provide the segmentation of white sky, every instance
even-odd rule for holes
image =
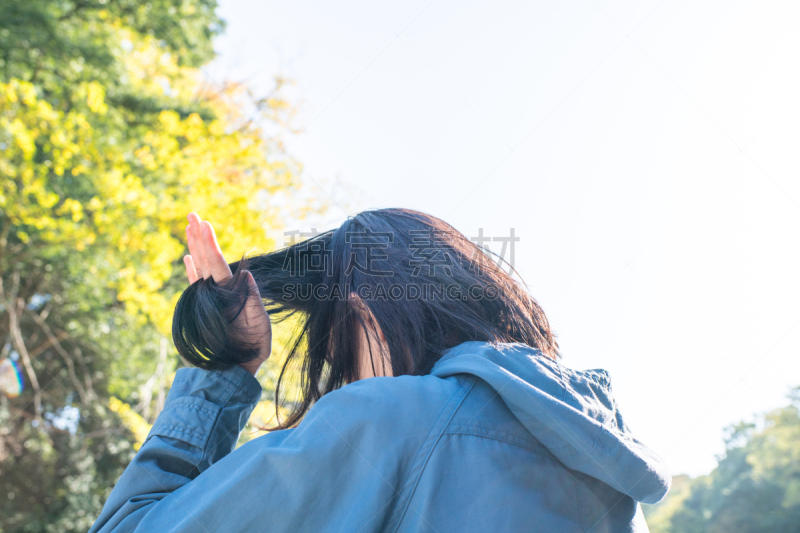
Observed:
[[[220,15],[228,21],[227,33],[217,41],[218,59],[204,71],[213,79],[246,80],[265,93],[277,73],[297,81],[288,95],[300,108],[297,122],[304,131],[287,137],[290,155],[305,164],[304,180],[336,200],[332,224],[366,207],[411,207],[443,218],[468,235],[508,236],[512,226],[520,238],[514,262],[558,334],[566,365],[576,369],[604,368],[610,371],[617,401],[635,435],[668,461],[675,473],[700,474],[711,470],[723,448],[723,427],[785,403],[789,387],[800,385],[800,175],[800,2],[566,0],[557,2],[419,0],[338,2],[221,0]]]

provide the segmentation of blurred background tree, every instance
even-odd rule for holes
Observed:
[[[274,93],[256,99],[244,85],[203,83],[200,67],[213,57],[212,38],[224,28],[213,0],[74,0],[5,0],[0,5],[0,359],[7,374],[13,363],[20,368],[25,387],[21,394],[0,394],[0,531],[86,531],[99,513],[104,500],[157,416],[179,361],[171,341],[171,316],[176,300],[187,284],[184,268],[186,214],[194,210],[213,222],[222,247],[231,262],[255,246],[266,251],[277,244],[266,238],[268,229],[282,226],[270,206],[271,194],[300,191],[299,167],[284,154],[281,143],[264,133],[262,124],[284,127],[292,109],[280,96],[281,80],[277,79]],[[326,206],[314,198],[291,205],[296,218],[324,210]],[[271,385],[280,354],[265,368],[262,380]],[[258,408],[254,420],[268,422],[270,402]],[[277,332],[276,347],[287,333]]]
[[[789,405],[769,412],[754,423],[741,423],[730,428],[726,441],[726,450],[717,467],[709,475],[691,479],[685,476],[677,476],[667,498],[655,506],[644,506],[647,520],[653,532],[674,533],[788,533],[800,530],[800,395],[800,387],[791,393]]]
[[[277,78],[274,93],[256,98],[244,85],[204,83],[201,67],[213,57],[212,38],[224,29],[213,0],[5,0],[0,3],[0,383],[0,397],[0,532],[86,532],[159,412],[179,360],[170,341],[171,312],[186,283],[182,261],[186,212],[193,210],[214,222],[221,245],[232,262],[254,246],[268,250],[277,244],[266,238],[267,230],[283,226],[269,202],[273,194],[296,199],[290,210],[296,218],[325,210],[325,204],[300,192],[299,167],[284,154],[280,142],[266,134],[287,127],[293,108],[280,96],[281,80]],[[654,532],[790,532],[800,524],[800,392],[793,393],[789,406],[769,413],[757,424],[739,424],[728,434],[726,453],[713,473],[695,479],[677,475],[670,495],[661,503],[644,509]],[[275,410],[269,398],[292,326],[289,322],[275,331],[275,353],[259,376],[267,392],[239,442],[255,438],[258,424],[269,424]],[[18,396],[7,381],[16,365],[26,385]]]

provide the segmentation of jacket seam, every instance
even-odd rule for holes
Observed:
[[[193,428],[177,423],[170,424],[165,424],[159,428],[157,432],[151,436],[170,436],[168,435],[163,435],[160,431],[173,431],[185,434],[199,439],[205,443],[208,436],[208,434]]]
[[[492,436],[464,431],[453,431],[451,432],[445,432],[444,435],[458,435],[471,436],[505,443],[531,452],[543,456],[548,457],[549,455],[541,450],[538,446],[532,445],[527,445],[497,436]]]
[[[413,499],[414,494],[431,456],[455,415],[466,398],[475,385],[478,378],[475,376],[470,376],[461,386],[454,396],[457,396],[469,383],[469,386],[452,410],[449,417],[431,446],[422,464],[413,486],[410,491],[405,505],[396,525],[393,530],[394,533],[398,531],[405,517]]]
[[[575,485],[575,490],[576,500],[578,511],[578,518],[581,529],[585,532],[587,531],[585,526],[583,522],[583,512],[579,490],[579,486],[578,481],[575,476],[571,476]]]
[[[221,418],[222,418],[224,408],[227,406],[236,391],[240,387],[244,373],[242,375],[237,383],[222,376],[218,373],[214,373],[218,378],[222,378],[228,385],[221,396],[225,400],[219,406],[219,410],[209,431],[209,437],[204,446],[199,461],[194,465],[199,471],[199,467],[207,458],[209,449],[212,445],[213,436]],[[213,451],[215,451],[219,445],[219,443],[213,443],[214,448]]]
[[[179,398],[183,400],[185,397],[186,401],[178,401],[171,406],[170,410],[191,410],[204,413],[214,417],[217,413],[217,411],[208,408],[201,405],[197,403],[192,403],[192,400],[197,399],[205,400],[201,398],[197,397],[192,397],[187,396]]]
[[[558,372],[558,381],[562,388],[562,396],[561,401],[565,403],[567,391],[567,382],[564,376],[564,373],[561,365],[555,360],[555,365]]]
[[[529,434],[525,436],[491,427],[475,424],[459,424],[450,426],[444,433],[451,434],[474,434],[479,436],[496,437],[507,441],[511,443],[520,443],[521,446],[536,449],[547,449],[537,439]]]

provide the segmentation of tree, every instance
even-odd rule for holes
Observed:
[[[783,533],[796,532],[800,523],[800,387],[791,393],[789,405],[766,414],[756,423],[741,423],[730,428],[726,440],[726,450],[717,467],[709,475],[690,480],[687,490],[676,496],[678,505],[667,505],[669,512],[648,515],[648,522],[652,525],[657,522],[657,531],[688,533],[726,533],[732,531],[739,533]]]
[[[264,230],[279,224],[268,208],[272,192],[299,190],[298,167],[284,155],[282,145],[261,131],[263,122],[278,123],[290,108],[277,91],[264,98],[252,98],[244,85],[201,83],[198,68],[212,57],[211,38],[222,29],[213,0],[155,0],[145,3],[132,0],[8,0],[0,4],[0,330],[2,358],[16,359],[24,372],[26,388],[18,398],[0,398],[0,531],[86,531],[158,409],[178,361],[169,342],[172,308],[187,284],[183,268],[185,214],[193,209],[214,222],[222,247],[230,257],[240,255],[255,243],[271,249]],[[320,207],[312,200],[295,208],[298,217]]]

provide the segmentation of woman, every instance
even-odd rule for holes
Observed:
[[[478,532],[510,531],[597,532],[648,531],[638,502],[655,503],[667,493],[671,478],[663,462],[630,435],[613,399],[605,370],[573,371],[558,363],[558,347],[542,309],[524,289],[468,239],[438,218],[402,208],[361,212],[337,229],[277,251],[228,264],[221,253],[211,224],[191,213],[187,232],[190,255],[184,258],[190,285],[176,306],[172,336],[180,355],[199,368],[183,368],[177,372],[165,406],[140,450],[115,487],[91,532],[383,531]],[[302,361],[302,398],[276,430],[234,449],[239,434],[263,392],[254,374],[271,353],[270,317],[302,316],[302,326],[280,378],[293,361]]]

